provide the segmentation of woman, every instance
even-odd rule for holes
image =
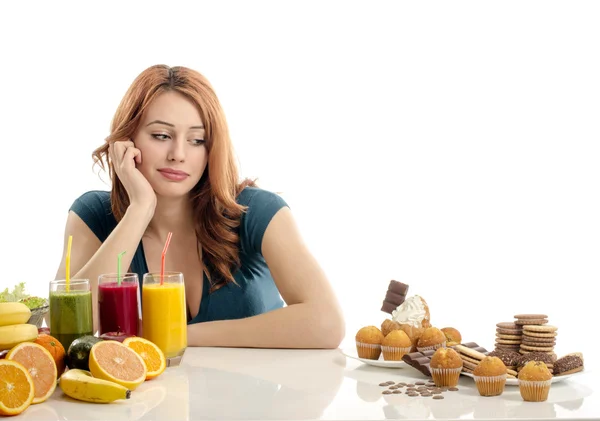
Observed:
[[[343,338],[345,329],[341,310],[326,276],[303,242],[287,204],[277,195],[258,188],[249,179],[240,183],[224,113],[210,84],[201,74],[188,68],[157,65],[144,70],[130,86],[116,112],[106,143],[94,152],[94,160],[103,168],[106,160],[113,186],[111,192],[91,191],[78,198],[71,207],[66,224],[63,257],[56,279],[64,277],[67,239],[72,235],[77,244],[72,250],[70,265],[73,277],[91,279],[95,332],[97,328],[97,279],[100,274],[114,272],[116,256],[123,251],[122,266],[139,275],[160,270],[161,254],[168,232],[173,233],[166,262],[166,269],[184,273],[188,318],[188,346],[264,347],[269,348],[336,348]]]

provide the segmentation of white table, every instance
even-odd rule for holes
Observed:
[[[416,381],[427,379],[411,367],[396,369],[372,367],[345,356],[341,350],[273,350],[216,348],[188,348],[182,366],[169,368],[157,379],[146,382],[133,392],[131,399],[107,404],[91,404],[75,401],[65,397],[59,387],[46,403],[31,406],[22,414],[12,420],[174,420],[231,419],[325,419],[329,420],[382,419],[600,419],[600,393],[592,380],[595,370],[591,369],[580,375],[552,385],[548,401],[541,403],[530,403],[522,401],[517,387],[507,387],[502,396],[490,398],[479,397],[472,378],[461,376],[458,392],[444,392],[444,400],[404,395],[381,395],[384,388],[378,384],[385,381]]]

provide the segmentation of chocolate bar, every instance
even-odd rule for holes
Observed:
[[[431,377],[431,373],[430,368],[431,359],[435,352],[435,350],[427,350],[429,351],[407,353],[403,356],[402,360],[409,365],[429,377]],[[469,342],[461,344],[461,345],[472,349],[487,355],[488,351],[474,342]]]
[[[408,285],[394,280],[391,280],[389,284],[387,292],[382,305],[381,311],[391,314],[397,307],[403,303],[407,295],[409,287]]]

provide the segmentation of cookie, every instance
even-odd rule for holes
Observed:
[[[547,338],[551,340],[547,341],[537,341],[535,340],[523,339],[521,343],[524,344],[532,346],[552,346],[556,345],[556,341],[551,338]]]
[[[582,357],[580,357],[577,355],[568,355],[558,359],[554,364],[554,372],[553,374],[557,376],[570,374],[578,372],[583,370],[584,366]]]
[[[514,335],[497,333],[496,336],[497,339],[511,340],[515,340],[519,341],[522,339],[522,335]]]
[[[528,354],[534,352],[541,352],[539,351],[533,351],[522,349],[521,350],[520,348],[519,353],[524,354]],[[549,355],[557,355],[552,351],[548,352],[544,351],[542,352],[545,353]]]
[[[515,321],[515,324],[523,326],[526,325],[543,325],[548,323],[548,320],[542,319],[527,319],[523,320],[519,320]]]
[[[548,317],[547,315],[543,314],[519,314],[512,316],[516,319],[547,319]]]
[[[486,356],[485,354],[460,344],[455,346],[455,350],[461,354],[479,360],[483,360]]]
[[[534,346],[523,344],[522,343],[521,348],[522,350],[533,351],[545,352],[549,352],[553,351],[554,347],[552,346],[547,346],[549,347],[543,346]]]
[[[500,329],[521,330],[520,329],[520,327],[516,325],[512,322],[501,322],[496,324],[496,327]]]
[[[516,371],[512,369],[508,369],[507,367],[507,373],[510,377],[511,375],[515,377],[518,375],[517,371]]]
[[[527,331],[527,332],[526,336],[525,333],[523,336],[538,338],[553,338],[557,336],[557,334],[556,332],[546,333],[539,333],[532,331]]]
[[[476,359],[465,355],[460,354],[460,356],[463,361],[463,363],[468,362],[477,365],[481,360]]]
[[[531,324],[533,325],[523,325],[523,332],[524,334],[528,332],[541,333],[553,333],[557,331],[559,329],[555,326],[549,325],[535,325]]]
[[[510,339],[496,338],[496,342],[497,344],[514,345],[516,344],[517,345],[521,343],[521,339]]]

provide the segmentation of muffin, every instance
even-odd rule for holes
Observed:
[[[392,331],[401,329],[400,328],[400,324],[397,322],[393,321],[389,319],[385,319],[387,320],[384,320],[381,326],[381,331],[384,336],[386,336]]]
[[[375,360],[379,359],[381,352],[381,344],[384,338],[383,333],[375,326],[367,326],[360,329],[357,333],[355,338],[356,340],[356,345],[359,358],[363,358]]]
[[[446,337],[443,332],[439,329],[434,327],[430,327],[425,329],[419,339],[417,345],[417,350],[420,352],[431,350],[435,350],[439,348],[446,347]]]
[[[544,362],[540,361],[530,361],[519,371],[518,378],[520,394],[525,401],[534,402],[541,402],[547,400],[552,380],[552,375]]]
[[[462,341],[462,337],[460,333],[457,329],[450,327],[445,327],[447,328],[442,328],[441,331],[443,332],[446,337],[446,346],[450,347],[461,343]]]
[[[463,365],[462,357],[453,349],[449,348],[438,348],[431,358],[430,367],[431,374],[436,386],[441,387],[453,387],[457,385]]]
[[[407,334],[401,330],[393,330],[383,339],[381,348],[384,360],[395,361],[400,361],[404,355],[410,352],[412,344]]]
[[[502,360],[497,357],[486,356],[483,360],[481,360],[473,372],[477,388],[481,396],[497,396],[503,394],[507,376],[507,369]]]

